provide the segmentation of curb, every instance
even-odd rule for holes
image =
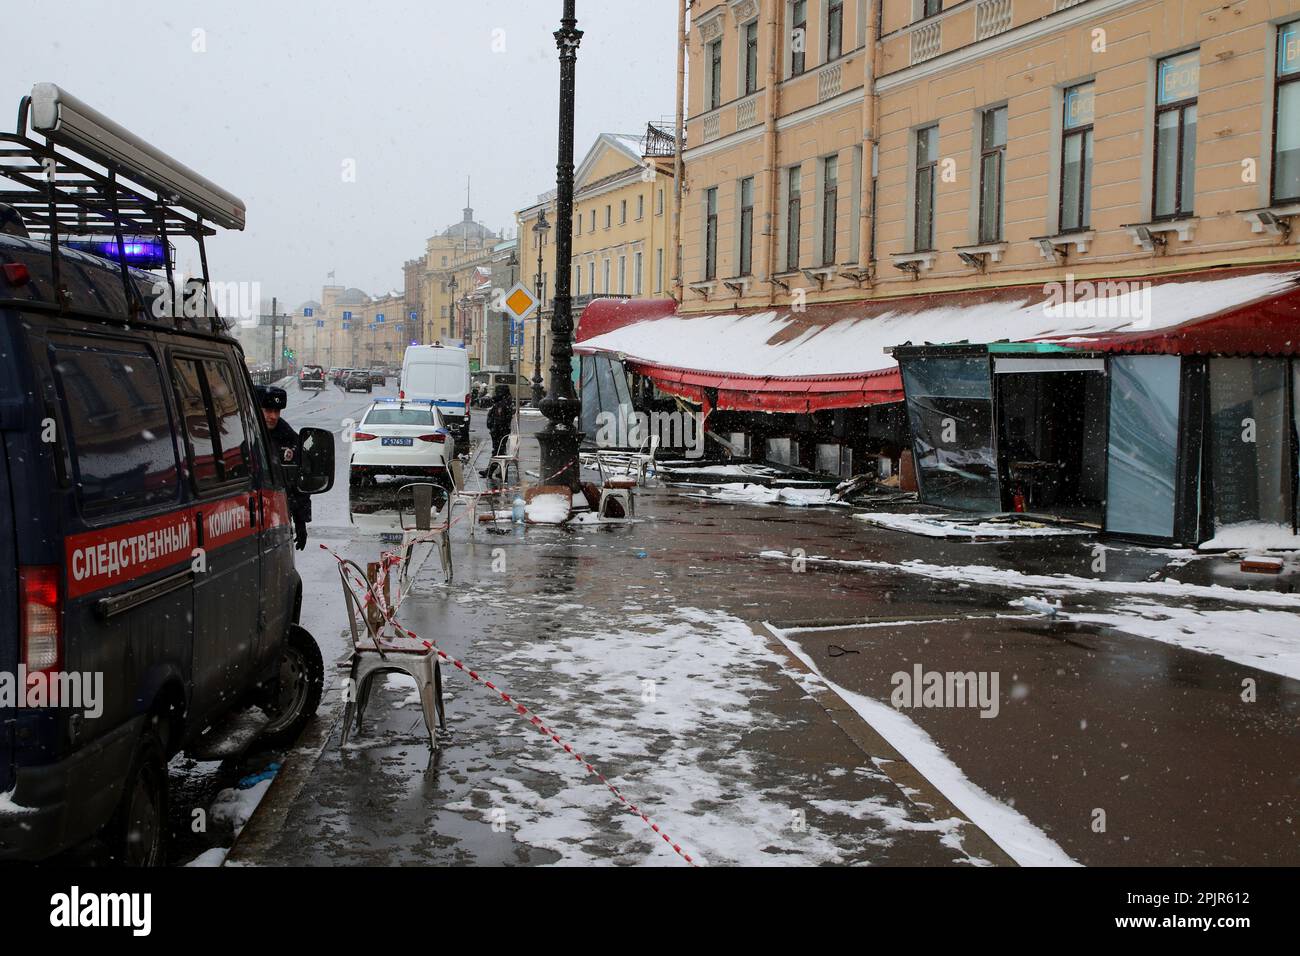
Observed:
[[[750,624],[751,629],[774,652],[780,655],[790,669],[815,678],[804,687],[810,697],[824,710],[830,719],[871,761],[876,768],[889,777],[905,800],[918,808],[934,823],[955,818],[963,822],[958,838],[962,850],[972,857],[984,859],[997,866],[1017,866],[1015,860],[984,831],[973,822],[913,765],[906,760],[878,732],[786,647],[766,625]]]
[[[284,822],[329,742],[341,713],[341,684],[327,689],[322,699],[322,708],[303,731],[294,747],[283,756],[281,768],[254,812],[233,843],[222,866],[266,866],[269,855],[279,841]]]

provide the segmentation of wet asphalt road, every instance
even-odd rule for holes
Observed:
[[[725,504],[658,489],[640,493],[638,524],[618,528],[529,530],[528,537],[455,534],[456,581],[444,588],[434,562],[401,612],[404,623],[494,676],[594,755],[680,839],[709,862],[988,863],[962,847],[962,826],[933,819],[830,723],[783,666],[712,622],[719,614],[750,625],[830,627],[870,619],[919,620],[899,626],[790,632],[821,673],[850,690],[888,703],[891,674],[919,663],[926,669],[999,672],[1003,704],[996,720],[957,708],[908,712],[978,787],[1019,811],[1074,860],[1088,864],[1298,863],[1300,683],[1239,664],[1102,627],[1031,619],[1008,605],[1024,591],[811,561],[802,573],[761,553],[802,547],[810,557],[1014,566],[1029,573],[1093,576],[1091,538],[966,544],[868,528],[841,510]],[[366,732],[340,752],[336,728],[273,834],[260,834],[250,861],[273,864],[423,863],[672,862],[607,794],[559,762],[523,723],[457,675],[448,677],[450,733],[438,760],[430,764],[419,714],[404,686],[385,687],[371,705]],[[1188,565],[1164,552],[1123,547],[1108,551],[1107,579],[1137,581],[1179,578],[1254,587],[1278,586],[1210,561]],[[301,562],[315,632],[329,662],[346,647],[332,557],[312,548]],[[362,562],[375,559],[381,541],[348,525],[345,479],[317,503],[312,535]],[[368,398],[326,393],[289,406],[290,422],[339,428]],[[674,668],[701,640],[736,653],[680,670]],[[1084,591],[1070,595],[1071,611],[1107,611],[1115,596]],[[709,677],[705,666],[729,668],[742,689],[732,709],[728,680]],[[648,715],[638,695],[646,679],[664,685]],[[1241,701],[1243,679],[1257,683],[1258,700]],[[647,645],[662,646],[664,657],[644,656]],[[673,643],[682,626],[692,640]]]

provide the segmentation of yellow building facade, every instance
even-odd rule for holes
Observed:
[[[1300,257],[1300,229],[1289,228],[1300,209],[1300,13],[1300,0],[1262,0],[1229,4],[1192,0],[882,0],[703,0],[694,4],[688,38],[689,74],[683,210],[683,309],[698,310],[894,296],[982,286],[1175,271],[1220,264],[1283,261]]]
[[[570,287],[576,320],[592,297],[613,296],[634,298],[661,297],[670,294],[671,278],[673,168],[671,137],[654,130],[642,135],[608,133],[600,135],[575,170]],[[555,196],[553,190],[517,213],[519,276],[542,300],[542,376],[550,360],[545,351],[555,288],[555,255],[554,248]],[[538,321],[536,315],[526,323],[522,371],[532,377]],[[540,231],[536,228],[543,213],[549,228]]]

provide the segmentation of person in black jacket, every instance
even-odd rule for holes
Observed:
[[[286,466],[292,475],[295,471],[298,436],[296,432],[281,415],[285,405],[285,396],[282,390],[274,390],[257,387],[258,400],[271,440],[273,453],[282,466]],[[299,493],[293,488],[291,476],[288,494],[289,509],[294,529],[296,550],[304,550],[307,542],[307,524],[312,518],[310,496]]]
[[[511,389],[506,384],[498,384],[495,389],[493,403],[488,413],[486,422],[492,444],[492,456],[503,453],[506,440],[512,431],[515,411],[515,405]],[[493,465],[481,473],[488,477],[492,477]]]

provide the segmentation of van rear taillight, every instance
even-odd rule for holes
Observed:
[[[22,263],[7,263],[3,265],[3,271],[8,282],[12,285],[16,286],[26,284],[30,278],[30,274],[27,266]]]
[[[62,655],[60,618],[61,608],[59,593],[59,568],[55,566],[28,566],[19,568],[20,636],[21,658],[29,674],[56,671],[60,667]]]
[[[404,389],[399,389],[399,393],[398,398],[404,400],[405,398],[405,394]]]

